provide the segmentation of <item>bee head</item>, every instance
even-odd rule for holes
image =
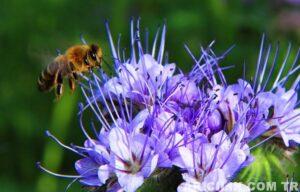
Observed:
[[[98,45],[93,44],[91,45],[90,46],[90,50],[88,54],[89,57],[91,62],[92,66],[97,67],[99,67],[101,65],[102,57],[102,49],[97,46]]]

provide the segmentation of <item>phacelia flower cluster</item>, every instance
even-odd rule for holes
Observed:
[[[201,56],[196,58],[186,45],[187,52],[194,61],[192,68],[189,73],[183,73],[175,63],[169,63],[164,51],[165,47],[166,26],[164,25],[161,33],[157,32],[150,52],[148,48],[148,36],[144,47],[140,36],[139,21],[136,25],[131,21],[131,40],[130,55],[126,57],[126,51],[121,49],[120,42],[115,46],[108,24],[106,25],[113,63],[112,76],[101,70],[95,74],[93,71],[81,88],[86,101],[80,105],[79,118],[81,128],[86,138],[83,146],[65,146],[48,132],[48,135],[62,145],[80,155],[81,159],[75,162],[75,168],[78,174],[73,176],[64,176],[79,180],[82,185],[92,187],[103,187],[108,191],[119,191],[133,192],[138,190],[147,179],[157,176],[161,171],[177,169],[182,175],[182,182],[177,188],[177,192],[228,191],[234,191],[245,192],[250,191],[249,187],[241,183],[234,182],[236,175],[254,160],[251,154],[251,150],[268,140],[281,137],[284,144],[289,147],[300,143],[300,115],[299,100],[297,94],[300,77],[298,72],[299,66],[299,50],[293,62],[290,56],[291,46],[289,46],[285,58],[277,71],[279,47],[276,47],[274,56],[272,57],[271,45],[265,45],[265,37],[263,36],[258,59],[256,72],[251,81],[246,81],[245,76],[232,85],[228,83],[222,71],[231,69],[227,66],[221,66],[222,59],[229,53],[230,49],[220,56],[216,55],[212,49],[213,43],[206,47],[201,48]],[[81,119],[86,110],[91,110],[94,114],[97,122],[91,124],[91,131],[86,129]],[[286,89],[288,81],[291,86]],[[41,166],[44,171],[50,172]]]

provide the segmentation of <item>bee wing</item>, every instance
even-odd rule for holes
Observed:
[[[53,62],[53,61],[57,55],[49,52],[45,52],[38,50],[40,51],[33,51],[29,53],[29,56],[35,60],[36,60],[39,65],[41,69],[41,70],[46,68],[49,64]]]

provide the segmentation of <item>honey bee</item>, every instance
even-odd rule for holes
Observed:
[[[65,54],[57,56],[42,72],[39,77],[37,82],[39,90],[43,92],[50,91],[54,88],[58,99],[63,93],[63,82],[64,78],[67,78],[69,82],[69,86],[72,92],[76,89],[76,80],[78,80],[78,74],[87,72],[94,68],[101,67],[102,59],[102,49],[94,44],[89,45],[76,45],[71,47],[66,50]]]

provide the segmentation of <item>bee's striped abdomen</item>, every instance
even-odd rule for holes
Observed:
[[[64,65],[66,59],[65,56],[61,55],[62,56],[59,56],[43,70],[39,77],[37,82],[38,88],[39,90],[43,92],[46,91],[50,91],[57,83],[57,77],[59,72],[62,65]]]
[[[43,91],[47,91],[51,90],[51,89],[55,84],[56,75],[57,71],[51,71],[49,70],[49,66],[44,70],[43,70],[38,79],[37,85],[38,83],[38,88],[39,90],[45,92]]]

